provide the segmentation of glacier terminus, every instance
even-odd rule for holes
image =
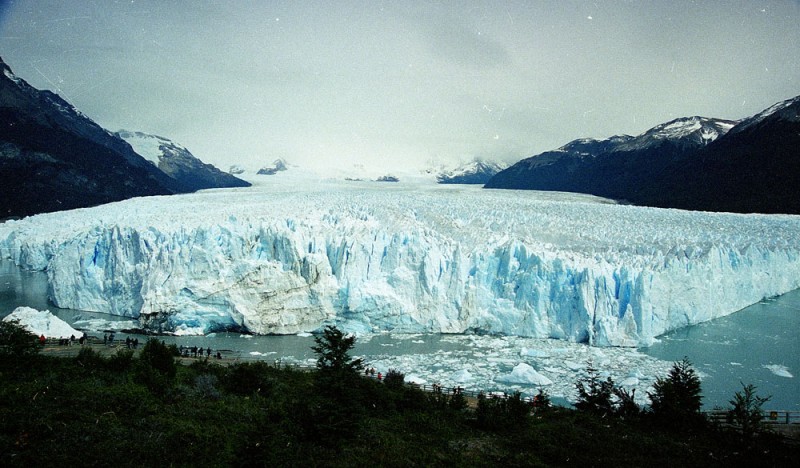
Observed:
[[[439,185],[420,181],[396,184],[326,180],[309,182],[283,172],[267,184],[248,188],[206,190],[190,194],[137,198],[91,208],[37,215],[0,224],[0,254],[25,269],[47,271],[51,301],[57,306],[136,318],[143,329],[180,334],[202,334],[225,329],[261,334],[289,334],[314,331],[330,323],[355,333],[489,333],[567,340],[601,346],[647,346],[664,332],[730,314],[762,299],[800,288],[800,218],[795,216],[710,213],[628,206],[586,195]]]

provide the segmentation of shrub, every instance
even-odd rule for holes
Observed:
[[[8,321],[0,320],[0,356],[5,355],[19,357],[33,355],[39,352],[41,348],[37,337],[20,324],[19,320],[10,320]]]
[[[177,366],[175,360],[174,350],[170,347],[166,346],[162,341],[155,339],[149,339],[145,345],[137,360],[134,378],[135,382],[145,385],[153,394],[163,395],[173,386],[177,370]]]
[[[139,356],[139,361],[168,378],[172,379],[175,377],[177,370],[175,359],[175,351],[166,345],[162,341],[155,339],[149,339],[143,349]]]
[[[107,358],[107,365],[110,370],[120,373],[124,373],[131,369],[134,359],[134,351],[129,349],[121,348],[117,350],[117,352]]]
[[[242,363],[235,365],[229,367],[224,377],[222,384],[227,391],[234,394],[245,396],[254,394],[269,394],[272,390],[274,384],[272,379],[268,376],[268,364],[261,362],[254,362],[252,363]]]
[[[629,392],[628,390],[618,387],[614,387],[613,392],[617,399],[615,411],[615,415],[624,419],[637,417],[641,414],[641,410],[639,406],[635,401],[635,389]]]
[[[527,420],[530,410],[530,406],[522,398],[520,392],[516,392],[510,396],[506,395],[502,397],[486,397],[482,391],[478,396],[478,405],[476,413],[478,427],[487,430],[492,430],[519,429]]]
[[[194,394],[201,398],[217,400],[222,396],[216,387],[218,380],[216,376],[212,374],[203,374],[195,377]]]
[[[467,408],[468,406],[467,400],[460,388],[453,388],[451,396],[448,405],[449,408],[456,411],[461,411]]]
[[[397,389],[401,388],[404,384],[404,379],[405,375],[399,371],[393,369],[389,369],[389,370],[384,378],[384,385],[391,389]]]
[[[552,407],[551,399],[549,394],[546,390],[539,388],[537,394],[533,397],[532,404],[534,410],[539,411]]]
[[[105,366],[105,359],[100,354],[90,347],[82,347],[79,351],[75,359],[78,364],[83,367],[89,369],[99,369]]]

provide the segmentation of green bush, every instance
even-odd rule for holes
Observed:
[[[132,368],[134,360],[134,351],[126,348],[120,348],[113,354],[107,358],[107,365],[110,370],[119,373],[124,373]]]
[[[225,390],[233,394],[245,396],[254,394],[267,395],[271,393],[274,385],[274,380],[268,374],[269,368],[268,364],[261,362],[255,362],[253,363],[241,363],[230,366],[222,379],[221,384]]]
[[[16,320],[0,320],[0,356],[9,356],[20,357],[33,355],[39,352],[41,348],[38,337],[29,331]]]
[[[629,392],[628,390],[618,387],[614,387],[613,392],[617,399],[614,412],[616,416],[629,419],[638,417],[641,413],[641,409],[635,401],[635,389]]]
[[[104,357],[93,349],[89,347],[81,347],[75,360],[80,366],[89,369],[100,369],[106,367],[106,362]]]
[[[221,393],[216,387],[218,380],[216,376],[212,374],[203,374],[197,376],[195,379],[193,392],[195,396],[206,399],[217,400],[221,397]]]
[[[389,369],[383,381],[384,385],[391,389],[397,389],[401,388],[404,384],[404,379],[405,375],[401,372],[394,369]]]
[[[169,379],[174,379],[177,371],[177,366],[175,361],[176,351],[169,346],[165,345],[163,341],[155,339],[149,339],[145,345],[139,356],[139,361],[146,366],[156,371]]]
[[[322,336],[314,336],[316,345],[311,348],[318,356],[316,366],[321,372],[353,375],[357,375],[363,368],[363,361],[360,359],[352,359],[349,354],[355,343],[355,335],[348,336],[334,326],[325,326]]]
[[[528,421],[531,407],[527,402],[523,400],[520,392],[516,392],[510,396],[504,394],[502,397],[495,396],[487,397],[482,391],[478,396],[478,406],[476,412],[477,426],[482,429],[495,431],[513,429],[517,430],[524,426]]]
[[[171,347],[166,346],[162,341],[155,339],[149,339],[145,345],[135,365],[134,381],[145,386],[153,393],[159,395],[164,395],[173,387],[177,370],[174,351]]]

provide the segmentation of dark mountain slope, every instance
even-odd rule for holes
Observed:
[[[132,148],[77,111],[54,93],[37,90],[13,74],[6,64],[0,60],[0,181],[0,219],[106,203],[136,196],[169,194],[181,191],[179,184],[134,152]]]
[[[695,117],[679,119],[657,126],[637,137],[614,137],[608,140],[577,140],[559,149],[528,158],[497,174],[486,184],[486,188],[506,188],[568,191],[593,194],[643,205],[712,211],[781,213],[800,213],[800,96],[777,104],[757,115],[739,122]]]
[[[729,131],[726,135],[700,151],[686,167],[672,166],[662,179],[653,181],[640,195],[637,203],[650,205],[712,211],[775,213],[800,213],[800,96],[778,104],[751,118],[744,120]]]
[[[141,196],[174,194],[215,187],[245,186],[249,184],[205,164],[177,145],[166,148],[167,155],[163,170],[140,155],[124,140],[96,124],[54,93],[36,89],[13,74],[9,67],[0,59],[0,181],[0,220],[46,212],[90,206]]]

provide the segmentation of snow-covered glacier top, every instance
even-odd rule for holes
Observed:
[[[212,190],[179,196],[139,198],[93,208],[40,215],[0,225],[0,253],[26,268],[48,270],[53,301],[60,306],[138,317],[143,326],[182,333],[201,333],[227,327],[259,333],[290,333],[315,330],[331,322],[353,331],[451,332],[478,331],[585,341],[600,345],[642,346],[668,330],[731,313],[759,300],[800,287],[800,221],[799,217],[703,213],[617,205],[592,196],[528,191],[481,190],[473,187],[328,181],[311,185],[278,176],[275,184],[245,189]]]

